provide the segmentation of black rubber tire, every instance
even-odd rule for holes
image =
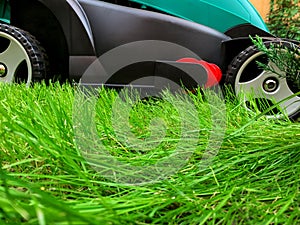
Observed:
[[[251,57],[260,52],[256,46],[252,45],[247,48],[236,56],[232,61],[228,67],[226,74],[225,73],[224,85],[226,88],[225,93],[227,89],[228,90],[233,91],[234,95],[236,96],[237,94],[235,89],[235,85],[238,73],[245,62]],[[273,40],[275,41],[268,41],[264,43],[267,48],[268,48],[272,45],[274,46],[278,45],[282,46],[289,48],[295,48],[295,44],[292,43],[287,41]],[[300,115],[300,110],[298,110],[298,111],[287,116],[292,120],[295,120],[299,119]],[[293,86],[289,85],[290,89],[293,89],[293,92],[296,93],[300,91],[298,87]],[[255,62],[257,69],[259,69],[257,64]],[[253,78],[254,77],[248,77],[249,80]],[[266,56],[265,60],[268,60]],[[262,56],[265,56],[263,53]],[[242,78],[245,79],[245,77]],[[255,61],[257,60],[252,60]],[[253,70],[253,65],[252,68]]]
[[[32,74],[27,74],[27,78],[22,75],[22,77],[18,77],[18,74],[15,75],[13,82],[17,82],[29,84],[33,82],[38,82],[47,78],[47,74],[49,70],[49,63],[47,55],[44,48],[43,48],[38,40],[34,36],[27,32],[21,29],[8,24],[0,23],[0,38],[4,38],[10,37],[19,43],[25,51],[27,56],[30,60],[30,65],[25,65],[31,67]]]

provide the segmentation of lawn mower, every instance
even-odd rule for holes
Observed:
[[[300,110],[300,96],[296,94],[300,90],[288,76],[284,76],[284,71],[269,72],[256,64],[259,59],[265,60],[266,64],[270,63],[263,53],[254,46],[250,37],[260,36],[267,45],[271,43],[283,43],[287,46],[299,48],[299,43],[293,40],[284,40],[273,36],[260,16],[251,3],[247,0],[104,0],[0,0],[0,82],[23,82],[28,84],[34,81],[56,79],[69,80],[87,85],[97,86],[124,87],[130,85],[150,88],[161,88],[169,84],[156,80],[156,77],[162,77],[184,85],[188,87],[201,86],[208,88],[218,84],[225,86],[230,85],[236,95],[251,92],[251,97],[272,106],[277,104],[284,111],[278,110],[279,116],[286,115],[292,118],[298,117]],[[108,77],[103,76],[98,70],[89,70],[90,66],[104,55],[109,56],[102,58],[101,64],[105,65],[105,59],[108,63],[105,69],[110,71]],[[244,97],[245,106],[250,110],[249,99]],[[189,77],[189,71],[198,71],[198,75]],[[276,117],[273,110],[269,117]],[[140,79],[144,77],[151,77],[151,79]],[[144,82],[133,82],[137,80]]]

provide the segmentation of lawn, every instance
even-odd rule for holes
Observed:
[[[88,98],[80,98],[79,90],[68,84],[51,84],[47,86],[43,84],[37,84],[29,88],[22,85],[1,85],[0,86],[0,158],[1,162],[0,179],[0,224],[166,224],[300,224],[300,196],[299,191],[300,181],[300,124],[286,120],[276,120],[267,119],[262,115],[251,113],[244,109],[237,100],[227,101],[225,109],[211,98],[202,96],[200,91],[180,98],[166,93],[163,101],[153,100],[136,103],[125,93],[125,103],[119,99],[117,93],[111,90],[101,90],[95,104]],[[105,152],[97,155],[97,149]],[[92,134],[97,131],[97,138]],[[160,161],[168,158],[172,160]]]

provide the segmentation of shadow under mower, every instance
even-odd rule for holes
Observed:
[[[263,20],[248,0],[145,0],[21,0],[0,0],[0,82],[23,82],[27,84],[45,79],[71,80],[89,86],[105,86],[122,88],[128,86],[150,90],[159,90],[170,85],[169,81],[191,88],[198,86],[209,88],[218,84],[231,86],[236,96],[242,94],[245,107],[252,111],[248,98],[249,94],[258,101],[271,106],[279,102],[280,109],[275,116],[273,112],[267,116],[274,118],[280,117],[284,114],[293,119],[300,115],[300,96],[295,94],[300,90],[285,72],[278,69],[274,72],[266,71],[257,65],[257,60],[270,65],[270,60],[252,44],[250,36],[261,36],[267,47],[272,44],[283,45],[289,48],[299,48],[299,43],[293,40],[282,40],[270,34]]]

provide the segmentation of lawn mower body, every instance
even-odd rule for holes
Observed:
[[[89,64],[102,54],[120,45],[136,41],[147,40],[160,40],[179,44],[191,50],[204,60],[216,64],[222,68],[226,68],[226,63],[231,60],[234,54],[248,45],[250,41],[245,41],[245,44],[239,45],[227,58],[222,51],[226,51],[226,41],[232,41],[230,35],[225,34],[221,31],[240,30],[240,35],[248,39],[248,35],[253,35],[263,33],[268,36],[267,30],[261,18],[247,0],[240,0],[235,3],[231,1],[195,1],[188,0],[166,1],[119,1],[123,5],[94,0],[42,0],[38,1],[28,0],[19,1],[15,0],[10,0],[10,23],[29,32],[35,36],[45,48],[50,60],[52,73],[63,74],[72,80],[78,81]],[[248,28],[236,28],[247,23]],[[174,57],[163,59],[177,61]],[[163,13],[154,12],[158,10]],[[190,8],[191,13],[187,12]],[[238,4],[240,9],[238,13]],[[165,14],[175,15],[170,16]]]
[[[265,40],[271,41],[275,39],[269,32],[265,24],[253,6],[246,0],[227,1],[211,0],[107,0],[103,1],[93,0],[0,0],[0,8],[4,25],[0,26],[5,38],[9,29],[6,27],[11,25],[26,31],[33,35],[44,48],[47,56],[38,61],[46,59],[49,63],[50,79],[55,73],[65,79],[69,79],[76,82],[80,81],[88,85],[126,86],[145,76],[150,77],[162,76],[192,87],[194,83],[186,75],[188,71],[192,71],[195,64],[200,65],[199,78],[202,82],[195,82],[207,86],[209,78],[210,63],[219,67],[222,75],[215,84],[223,81],[229,65],[237,55],[253,44],[249,36],[259,35]],[[104,68],[109,71],[108,77],[103,77],[99,71],[86,70],[102,56],[101,64],[105,65],[105,60],[109,62],[118,65],[116,69]],[[155,88],[159,83],[154,79],[137,85]],[[6,74],[5,66],[0,63],[0,77]],[[132,61],[128,60],[130,54],[136,54],[137,59]],[[205,64],[193,63],[192,60],[203,60]],[[175,46],[171,48],[162,49],[170,44]],[[192,58],[190,63],[181,59]],[[36,69],[38,76],[44,71]],[[117,49],[118,54],[113,52]],[[45,68],[48,63],[44,63]],[[32,62],[34,59],[27,60]]]

